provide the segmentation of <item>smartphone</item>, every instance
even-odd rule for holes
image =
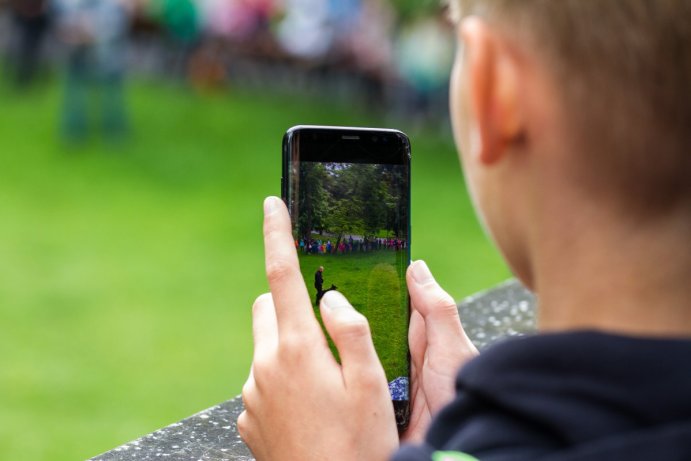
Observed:
[[[357,310],[367,317],[377,353],[386,373],[399,431],[407,427],[410,415],[410,357],[408,343],[410,304],[405,276],[410,260],[410,173],[411,149],[408,137],[400,131],[385,129],[316,126],[296,126],[287,131],[283,140],[282,196],[290,212],[295,246],[298,252],[301,270],[311,296],[316,315],[320,318],[318,306],[322,296],[330,290],[339,290]],[[338,358],[336,349],[330,341],[334,354]]]

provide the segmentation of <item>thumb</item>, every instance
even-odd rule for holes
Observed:
[[[423,317],[427,332],[428,344],[433,345],[439,345],[446,348],[449,344],[464,345],[471,350],[467,351],[474,355],[478,352],[468,338],[462,326],[455,301],[436,281],[424,261],[416,261],[408,267],[407,280],[413,309]]]
[[[326,330],[336,346],[340,357],[343,375],[346,387],[353,385],[362,386],[364,381],[369,381],[373,384],[380,381],[385,385],[386,381],[382,366],[376,353],[372,340],[368,322],[364,315],[356,311],[342,294],[336,291],[329,291],[323,297],[320,305],[322,317]]]

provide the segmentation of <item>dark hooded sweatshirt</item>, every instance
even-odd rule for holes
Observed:
[[[405,446],[393,457],[394,461],[476,459],[483,461],[509,461],[532,460],[544,461],[637,460],[691,460],[691,340],[647,339],[611,335],[592,332],[541,335],[505,341],[491,348],[463,368],[456,380],[457,395],[451,404],[441,411],[431,426],[422,446]]]

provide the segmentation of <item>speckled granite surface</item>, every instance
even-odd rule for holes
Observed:
[[[537,309],[535,296],[513,279],[487,291],[476,294],[461,301],[458,306],[461,320],[469,337],[477,347],[481,350],[495,342],[509,336],[524,335],[532,333],[536,331]]]
[[[235,422],[242,409],[242,400],[238,397],[203,411],[197,414],[114,449],[92,459],[100,461],[163,461],[216,461],[227,460],[239,461],[254,460],[250,452],[237,433]]]
[[[91,459],[94,461],[148,461],[152,460],[181,461],[237,461],[254,460],[250,452],[237,434],[235,422],[242,409],[241,399],[237,397],[131,442]],[[508,281],[492,289],[464,299],[459,304],[459,310],[466,332],[480,350],[505,337],[531,333],[536,328],[536,299],[516,281]]]

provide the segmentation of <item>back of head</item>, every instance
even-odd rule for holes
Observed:
[[[587,193],[603,199],[613,199],[625,212],[645,217],[681,210],[691,214],[691,1],[684,0],[450,0],[459,15],[479,15],[505,34],[520,41],[544,59],[563,92],[561,104],[564,108],[572,137],[565,141],[575,147],[570,169],[574,182]]]

